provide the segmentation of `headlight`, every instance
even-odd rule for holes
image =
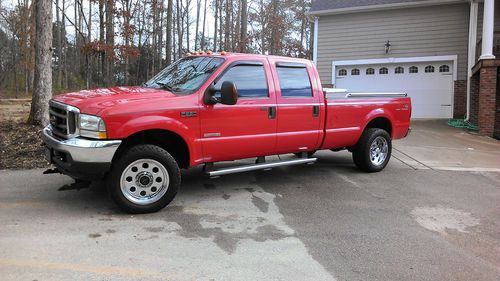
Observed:
[[[99,139],[103,139],[107,138],[107,134],[105,125],[104,121],[100,118],[96,116],[84,114],[80,114],[79,119],[79,123],[80,135],[84,137],[94,138]]]

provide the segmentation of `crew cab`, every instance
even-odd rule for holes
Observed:
[[[383,170],[391,156],[391,140],[405,137],[409,131],[412,101],[405,94],[391,93],[353,93],[323,89],[316,68],[310,60],[283,57],[229,53],[201,53],[188,55],[167,67],[141,86],[86,90],[55,96],[50,102],[50,124],[42,130],[47,159],[56,166],[57,171],[78,180],[90,180],[105,179],[111,196],[124,211],[132,213],[144,213],[158,211],[171,203],[181,184],[181,170],[204,164],[204,171],[211,177],[232,173],[315,162],[314,152],[318,150],[351,150],[355,165],[362,171],[375,172]],[[256,158],[255,164],[221,168],[217,168],[217,162],[242,159]],[[266,155],[296,154],[291,159],[275,162],[266,162]]]

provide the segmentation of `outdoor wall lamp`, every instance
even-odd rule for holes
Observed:
[[[389,40],[385,43],[384,47],[385,45],[385,53],[388,54],[391,49],[391,44]]]

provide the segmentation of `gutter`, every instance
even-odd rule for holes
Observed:
[[[325,15],[344,14],[360,12],[365,12],[396,9],[420,7],[441,5],[463,3],[469,3],[471,0],[425,0],[423,1],[402,3],[386,4],[373,5],[343,8],[323,10],[313,11],[308,11],[307,14],[309,16],[320,16]]]

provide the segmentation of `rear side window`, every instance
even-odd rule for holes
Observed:
[[[216,95],[220,93],[221,86],[224,81],[229,81],[233,82],[236,86],[238,91],[238,96],[242,98],[247,98],[268,97],[268,87],[264,67],[260,65],[238,65],[231,68],[226,72],[223,75],[217,82],[213,87],[217,90]]]
[[[281,97],[313,97],[312,89],[307,70],[304,64],[304,67],[283,67],[277,66],[277,70],[281,92]]]

